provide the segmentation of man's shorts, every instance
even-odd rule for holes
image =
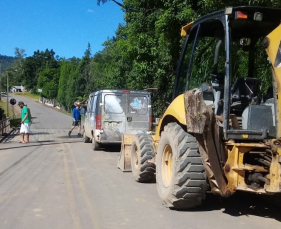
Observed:
[[[81,120],[75,120],[77,121],[73,121],[72,126],[80,126],[81,124]]]
[[[30,123],[22,123],[21,125],[20,132],[21,134],[26,133],[30,133]]]

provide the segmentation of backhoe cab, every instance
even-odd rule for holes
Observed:
[[[202,17],[198,20],[187,25],[182,28],[182,36],[186,36],[181,54],[173,92],[173,101],[166,110],[157,127],[155,135],[151,137],[140,135],[135,136],[130,149],[132,170],[136,181],[146,182],[151,180],[156,169],[156,182],[159,195],[167,207],[182,209],[191,208],[202,204],[207,190],[227,198],[238,190],[262,194],[272,194],[281,192],[281,128],[280,124],[281,112],[281,63],[280,59],[281,51],[281,9],[277,9],[257,7],[228,7],[224,10],[218,11]]]

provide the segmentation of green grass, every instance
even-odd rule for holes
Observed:
[[[16,95],[20,95],[23,96],[27,98],[31,98],[30,99],[38,101],[40,97],[40,95],[29,93],[31,92],[17,92],[12,94]]]
[[[14,119],[10,119],[10,127],[14,129],[20,127],[21,123],[21,118],[16,118]]]
[[[70,112],[65,111],[58,109],[55,108],[55,110],[63,114],[70,116],[72,116],[72,113]]]
[[[21,118],[15,117],[14,119],[13,116],[12,105],[9,105],[9,113],[10,123],[10,127],[13,129],[20,127]],[[1,101],[0,102],[0,106],[3,110],[5,115],[6,113],[7,115],[7,106],[5,102]]]
[[[5,102],[1,101],[0,102],[0,107],[4,110],[4,114],[7,114],[7,106]],[[11,120],[13,117],[12,107],[10,106],[13,106],[9,104],[9,116]]]
[[[52,107],[53,109],[61,113],[72,117],[72,112],[67,111],[58,109]],[[81,116],[81,121],[85,121],[85,116]]]
[[[63,111],[62,111],[58,109],[54,109],[57,111],[64,114],[72,117],[72,113],[71,112]],[[85,116],[81,116],[81,121],[85,121]]]

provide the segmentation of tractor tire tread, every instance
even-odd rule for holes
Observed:
[[[175,149],[176,157],[174,160],[175,172],[177,174],[173,174],[171,185],[171,192],[162,198],[163,203],[168,207],[178,209],[187,209],[195,207],[201,205],[203,200],[205,199],[206,191],[208,188],[208,184],[205,177],[205,169],[199,151],[199,146],[197,141],[195,137],[188,133],[184,131],[180,125],[176,123],[169,123],[164,127],[164,131],[162,132],[159,144],[160,145],[161,140],[162,136],[169,140],[169,144]],[[157,185],[158,189],[164,187],[161,185]],[[157,168],[159,166],[156,160]],[[158,151],[157,154],[162,153]]]
[[[153,141],[151,136],[146,134],[139,134],[135,136],[135,137],[132,144],[131,159],[131,163],[132,171],[134,177],[137,182],[146,183],[146,182],[150,182],[155,179],[155,164],[148,161],[155,157],[155,155],[153,147]],[[138,163],[138,167],[136,168],[133,161],[133,157],[135,156],[135,145],[138,150],[138,154],[137,152],[139,158]]]

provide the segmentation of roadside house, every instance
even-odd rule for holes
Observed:
[[[13,86],[10,91],[13,93],[16,92],[23,92],[24,91],[24,87],[22,86]]]

